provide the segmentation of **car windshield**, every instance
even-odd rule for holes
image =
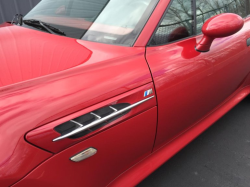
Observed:
[[[132,46],[152,12],[158,0],[42,0],[39,4],[28,13],[23,19],[28,20],[34,19],[48,24],[64,32],[67,37],[103,43]],[[27,27],[32,28],[32,27],[26,25]]]

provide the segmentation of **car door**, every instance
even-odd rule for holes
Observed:
[[[225,12],[231,12],[236,13],[242,16],[246,16],[246,4],[240,4],[244,1],[235,1],[230,2],[218,0],[201,1],[201,0],[196,1],[172,0],[169,4],[147,47],[146,57],[152,73],[156,89],[158,104],[158,124],[155,148],[156,149],[174,139],[199,122],[212,112],[224,101],[237,90],[241,88],[250,70],[249,53],[246,42],[249,31],[249,21],[245,20],[245,27],[235,35],[225,38],[216,39],[213,43],[210,51],[206,53],[200,53],[195,50],[196,43],[200,40],[202,36],[200,32],[203,24],[207,19],[217,14]]]
[[[213,102],[217,105],[221,104],[235,92],[243,87],[248,74],[250,69],[250,63],[249,59],[250,55],[248,46],[247,41],[250,36],[250,22],[247,16],[249,13],[249,0],[234,0],[230,1],[214,0],[206,1],[200,0],[196,0],[196,5],[197,9],[196,13],[197,33],[201,33],[201,28],[205,20],[217,14],[228,12],[234,13],[240,15],[244,20],[244,26],[240,31],[233,35],[228,37],[222,38],[218,38],[212,43],[211,51],[207,53],[212,63],[214,68],[213,79],[213,90],[215,90],[211,96],[213,98]],[[200,40],[200,36],[197,36],[197,41]]]

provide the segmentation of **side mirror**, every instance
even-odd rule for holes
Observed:
[[[207,52],[209,51],[213,41],[216,38],[220,38],[229,36],[234,34],[238,32],[244,26],[244,22],[242,18],[239,15],[231,13],[225,13],[213,17],[207,20],[203,26],[202,31],[204,35],[200,42],[196,45],[195,49],[200,52]]]

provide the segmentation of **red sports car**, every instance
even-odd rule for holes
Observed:
[[[27,187],[75,187],[134,186],[146,177],[204,131],[250,93],[250,35],[249,0],[243,0],[97,0],[43,0],[25,16],[18,14],[13,21],[0,25],[0,178],[0,186]]]

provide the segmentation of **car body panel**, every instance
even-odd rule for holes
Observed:
[[[42,187],[47,186],[59,187],[75,186],[73,187],[90,186],[107,186],[114,178],[118,177],[121,173],[129,168],[139,161],[147,156],[151,153],[154,141],[156,128],[157,116],[157,108],[154,107],[122,123],[92,137],[57,154],[49,159],[38,167],[17,184],[12,186],[19,187],[29,187],[33,186]],[[85,160],[76,163],[71,161],[70,158],[76,154],[91,147],[97,149],[97,153],[93,156]]]
[[[38,127],[101,102],[122,94],[146,84],[152,82],[152,78],[145,59],[145,48],[134,48],[95,43],[72,39],[78,45],[84,50],[86,48],[91,51],[91,55],[86,62],[72,68],[46,75],[4,86],[0,88],[0,109],[1,113],[0,124],[0,147],[5,149],[1,153],[0,165],[7,170],[13,167],[12,163],[6,162],[7,159],[21,156],[12,153],[20,149],[18,143],[20,139],[24,139],[26,133]],[[18,175],[19,170],[14,170],[8,175]],[[27,155],[26,159],[21,160],[23,163],[28,162],[29,157]],[[23,28],[16,26],[10,26],[15,27],[22,32]],[[51,37],[49,33],[42,33],[44,36]],[[7,147],[5,142],[11,142]],[[34,33],[40,31],[32,30]],[[63,41],[66,37],[61,37]]]
[[[5,27],[0,30],[0,36],[5,36],[0,38],[0,63],[1,67],[0,72],[0,87],[9,85],[44,76],[69,69],[84,63],[92,56],[92,52],[83,46],[78,44],[74,39],[64,37],[49,35],[43,32],[39,32],[21,27],[15,26],[10,27]]]
[[[241,87],[248,74],[250,73],[250,55],[249,51],[250,49],[247,45],[247,39],[250,38],[250,19],[246,18],[244,22],[244,26],[239,32],[235,34],[230,37],[220,39],[212,45],[214,52],[213,58],[218,60],[213,61],[214,71],[213,77],[215,89],[217,92],[216,97],[214,97],[214,102],[221,103],[228,97],[237,89]]]
[[[115,125],[120,125],[121,121],[123,121],[141,113],[155,106],[156,106],[156,101],[155,97],[140,105],[133,109],[127,114],[120,118],[91,133],[80,138],[74,139],[69,139],[69,138],[56,142],[51,141],[61,135],[53,129],[59,125],[75,118],[91,112],[103,107],[112,105],[120,103],[128,103],[133,104],[146,98],[143,93],[147,90],[153,89],[154,85],[151,83],[145,85],[110,99],[103,102],[101,102],[96,105],[92,106],[80,111],[50,123],[31,131],[31,132],[27,133],[26,138],[27,141],[35,145],[51,152],[56,153],[61,151],[68,147],[86,139],[99,133]],[[155,92],[154,91],[148,96],[154,96]]]
[[[20,72],[15,80],[1,85],[0,90],[0,146],[2,150],[0,156],[0,174],[0,186],[44,186],[134,186],[175,154],[238,103],[250,93],[250,70],[248,56],[250,49],[246,47],[246,40],[250,37],[248,18],[245,19],[245,26],[238,34],[229,37],[215,40],[209,53],[200,53],[195,50],[195,45],[201,39],[201,35],[188,38],[168,45],[155,47],[146,47],[170,0],[160,0],[155,10],[152,14],[133,47],[116,46],[51,35],[40,31],[27,29],[7,23],[0,25],[0,30],[10,36],[13,48],[4,43],[6,48],[16,51],[12,58],[13,68],[18,68],[14,65],[21,59],[17,47],[22,50],[22,54],[43,55],[42,51],[35,47],[29,49],[25,39],[38,36],[50,44],[57,45],[56,39],[60,44],[68,44],[77,51],[72,50],[73,61],[68,60],[69,56],[60,50],[55,52],[66,58],[57,58],[54,71],[35,74],[24,79]],[[56,125],[96,109],[110,104],[124,101],[133,103],[143,99],[143,91],[153,88],[155,97],[146,103],[133,110],[125,116],[88,136],[72,141],[67,139],[60,142],[52,142],[53,138],[60,135],[52,131]],[[97,148],[97,154],[81,162],[77,163],[70,161],[71,157],[91,147]],[[50,65],[52,54],[46,56],[38,65],[44,66]],[[10,33],[22,33],[29,32],[23,39]],[[56,69],[61,59],[65,63],[71,61],[66,66]],[[27,60],[30,64],[35,65],[35,57]],[[4,35],[0,35],[0,40],[7,42]],[[86,54],[77,55],[81,48]],[[34,37],[35,42],[42,41]],[[51,51],[46,49],[46,54]]]
[[[200,53],[195,50],[195,46],[201,38],[201,35],[173,43],[156,47],[147,47],[147,60],[151,69],[156,89],[159,110],[158,127],[155,148],[156,149],[173,140],[190,127],[198,123],[214,109],[239,88],[250,72],[249,50],[245,42],[249,36],[249,23],[246,19],[244,28],[239,32],[229,37],[216,39],[213,43],[210,51],[206,53]]]
[[[250,86],[246,86],[242,89],[243,88],[239,89],[233,94],[223,103],[217,108],[208,116],[204,119],[198,124],[192,127],[168,144],[163,146],[154,152],[146,158],[132,167],[114,180],[108,186],[112,187],[135,186],[163,164],[177,153],[197,137],[219,119],[228,112],[236,105],[240,102],[246,97],[250,94]],[[250,74],[247,79],[244,83],[246,85],[250,85]]]
[[[10,140],[9,141],[5,140],[1,140],[2,144],[1,143],[0,160],[1,160],[0,167],[0,186],[2,187],[9,186],[16,182],[22,178],[33,169],[43,162],[45,160],[52,156],[52,154],[40,149],[33,146],[29,144],[25,141],[23,137],[19,138],[19,139],[17,143],[13,142]],[[7,149],[8,151],[11,146],[15,146],[15,148],[6,158]]]

